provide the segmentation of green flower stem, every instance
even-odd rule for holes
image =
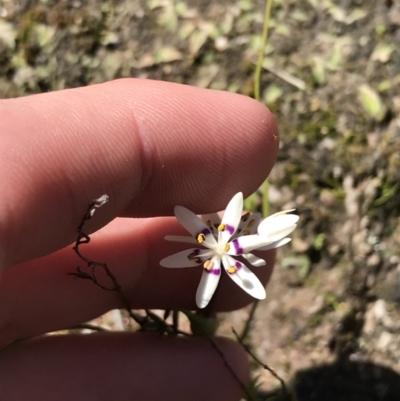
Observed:
[[[257,101],[261,101],[260,88],[260,82],[262,67],[264,59],[264,53],[267,42],[270,22],[271,16],[271,11],[273,0],[266,0],[266,4],[263,29],[261,40],[261,44],[258,57],[258,61],[256,67],[254,81],[254,97]]]

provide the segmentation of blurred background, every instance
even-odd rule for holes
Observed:
[[[255,209],[268,197],[271,212],[295,207],[301,218],[291,244],[280,250],[273,278],[268,288],[268,299],[258,304],[247,340],[258,357],[275,369],[290,385],[296,400],[342,400],[347,401],[400,400],[400,6],[400,0],[273,0],[269,40],[265,48],[261,82],[261,99],[275,114],[281,134],[279,159],[270,177],[268,192],[260,190],[252,201]],[[252,0],[142,0],[0,0],[0,99],[88,85],[122,77],[134,77],[158,79],[229,91],[254,97],[254,77],[264,20],[265,1]],[[255,366],[254,371],[259,383],[258,399],[279,399],[276,390],[279,383],[266,371]],[[232,324],[240,331],[249,315],[249,308],[221,317],[220,333],[231,336]],[[114,312],[104,319],[121,328]]]

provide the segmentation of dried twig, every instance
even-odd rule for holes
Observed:
[[[229,364],[224,354],[218,346],[211,337],[207,337],[208,340],[213,349],[218,353],[223,362],[225,367],[227,368],[234,379],[236,381],[243,391],[247,398],[247,399],[251,401],[251,394],[250,394],[248,389],[245,385],[239,378],[236,373]]]
[[[283,396],[287,396],[289,394],[287,388],[287,387],[284,381],[273,368],[264,363],[257,357],[254,354],[248,346],[242,342],[241,341],[239,336],[235,329],[232,326],[232,331],[234,334],[238,342],[243,346],[246,351],[256,363],[263,367],[266,371],[267,370],[280,382]]]
[[[90,273],[83,271],[79,265],[76,269],[76,271],[68,274],[78,278],[91,280],[96,285],[102,289],[108,291],[116,291],[119,295],[130,317],[141,326],[145,325],[149,322],[147,316],[141,316],[132,312],[129,301],[124,294],[121,286],[109,268],[106,263],[98,262],[84,256],[80,250],[80,246],[90,242],[90,236],[83,231],[86,222],[92,218],[96,210],[108,202],[109,198],[108,195],[104,195],[93,201],[89,206],[77,229],[78,232],[78,236],[73,249],[80,259],[87,263],[87,266],[91,269]],[[111,280],[112,286],[110,287],[103,285],[97,280],[96,273],[97,268],[101,269],[106,273],[107,277]]]
[[[250,331],[252,323],[254,318],[255,312],[258,306],[259,302],[259,300],[255,300],[252,305],[251,309],[248,316],[244,327],[239,337],[238,336],[238,341],[241,343],[245,342],[246,338],[248,335]]]
[[[294,76],[282,69],[273,66],[265,65],[264,63],[263,68],[272,73],[281,79],[293,86],[303,91],[306,89],[306,83],[302,80]]]
[[[15,340],[1,349],[0,350],[0,357],[3,356],[12,349],[24,341],[28,339],[29,338],[21,338],[23,339],[19,339]]]

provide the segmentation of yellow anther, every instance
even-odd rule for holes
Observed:
[[[224,252],[228,252],[230,249],[230,245],[228,244],[227,243],[224,247]]]
[[[250,213],[248,212],[244,214],[241,218],[241,219],[243,222],[247,221],[248,217],[249,219]]]
[[[238,268],[235,266],[231,266],[227,268],[227,272],[230,274],[233,274],[237,272]]]
[[[255,219],[253,219],[248,223],[247,227],[250,228],[255,224]]]
[[[208,260],[206,260],[203,265],[204,269],[206,269],[208,271],[212,270],[213,266],[214,268],[214,263],[212,261]]]
[[[197,242],[201,244],[202,243],[204,242],[206,238],[204,234],[202,233],[200,233],[197,237]]]
[[[220,224],[217,229],[219,230],[217,231],[225,231],[226,227],[226,225],[224,224]]]

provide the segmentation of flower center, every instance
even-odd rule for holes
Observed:
[[[217,244],[215,248],[213,250],[215,254],[221,257],[225,254],[230,250],[230,244],[228,243],[220,243],[222,244]]]

